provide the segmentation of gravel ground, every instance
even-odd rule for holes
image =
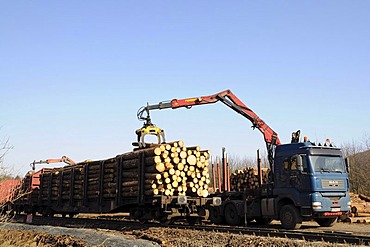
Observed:
[[[133,246],[144,247],[159,246],[158,244],[152,241],[138,239],[133,235],[123,235],[121,234],[103,230],[83,229],[49,226],[37,226],[15,223],[0,223],[0,227],[1,233],[9,237],[10,233],[16,234],[13,240],[17,238],[24,238],[37,237],[30,234],[35,232],[42,233],[47,233],[46,238],[52,238],[47,235],[56,236],[56,241],[63,239],[69,238],[71,243],[71,244],[65,243],[64,245],[62,243],[58,246],[105,246],[110,247]],[[23,246],[21,245],[12,245],[15,246]],[[72,244],[74,240],[76,244]],[[34,245],[37,246],[44,246],[42,245]],[[10,246],[8,245],[2,245],[5,246]]]

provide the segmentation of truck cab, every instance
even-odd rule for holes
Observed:
[[[302,221],[315,219],[320,226],[330,226],[335,223],[336,219],[350,210],[350,205],[348,172],[349,168],[343,156],[341,149],[330,145],[316,145],[310,142],[302,142],[280,145],[276,147],[273,168],[273,180],[272,192],[273,202],[269,199],[262,199],[262,212],[265,212],[263,216],[270,214],[281,221],[284,228],[292,229],[299,228]],[[266,200],[274,204],[274,210],[265,208],[268,203]]]

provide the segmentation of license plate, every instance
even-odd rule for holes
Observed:
[[[340,208],[332,208],[331,211],[334,212],[339,212],[340,210]]]

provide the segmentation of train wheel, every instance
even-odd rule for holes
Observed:
[[[139,221],[140,224],[143,225],[147,223],[148,221],[148,220],[144,218],[140,218]]]
[[[70,213],[68,214],[70,218],[72,218],[76,215],[74,213]]]
[[[63,219],[64,218],[66,217],[66,213],[63,213],[61,214]]]
[[[42,209],[41,215],[43,216],[41,217],[49,217],[49,210],[47,208],[43,208],[45,209]],[[36,213],[31,213],[34,215],[36,215]]]
[[[175,219],[173,218],[168,219],[167,217],[163,217],[160,221],[161,225],[165,225],[164,226],[172,224],[175,222]]]
[[[210,214],[209,218],[212,223],[217,224],[222,224],[224,222],[224,218],[220,213],[220,207],[213,207],[209,209],[209,214]]]
[[[280,210],[280,219],[281,223],[284,228],[289,230],[294,229],[298,229],[301,227],[302,219],[297,208],[293,205],[289,204],[290,205],[284,205]]]
[[[239,217],[237,209],[235,205],[230,203],[225,208],[225,219],[227,224],[232,225],[240,225],[241,221],[241,217]]]
[[[15,216],[16,213],[14,209],[11,209],[8,214],[9,214],[10,218],[11,217]]]
[[[201,218],[199,217],[187,217],[187,221],[189,225],[193,225],[197,224],[201,222]]]

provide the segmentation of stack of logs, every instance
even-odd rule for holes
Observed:
[[[75,166],[69,166],[61,168],[55,168],[48,172],[46,172],[40,175],[40,181],[42,181],[41,186],[42,186],[41,191],[41,197],[44,200],[48,200],[49,186],[51,191],[50,199],[53,201],[57,201],[58,199],[69,200],[71,195],[71,186],[72,173],[73,175],[74,185],[72,189],[73,191],[73,200],[81,200],[83,197],[83,179],[84,169],[83,171],[84,165],[77,165]],[[59,190],[61,193],[61,198],[59,195]]]
[[[237,170],[231,174],[230,178],[231,184],[231,190],[234,191],[245,191],[257,189],[259,186],[258,169],[253,167],[248,167],[248,168],[241,170]],[[262,176],[262,184],[268,182],[268,177],[270,170],[269,168],[261,168]]]
[[[43,200],[46,200],[49,190],[49,185],[51,182],[51,200],[70,200],[73,194],[73,200],[82,200],[85,194],[88,199],[96,198],[100,196],[100,191],[102,191],[102,197],[107,199],[115,198],[118,190],[117,183],[121,182],[121,198],[139,197],[141,190],[146,196],[159,195],[168,195],[166,196],[179,195],[199,196],[208,197],[208,188],[210,181],[208,167],[208,161],[210,154],[208,150],[202,151],[199,146],[189,147],[185,147],[183,141],[177,141],[165,144],[151,145],[144,149],[139,149],[109,159],[98,161],[88,161],[82,162],[76,165],[53,169],[50,173],[45,173],[41,175],[42,185],[41,191]],[[140,183],[142,178],[144,187],[140,189]],[[73,180],[73,189],[71,186]]]
[[[208,187],[210,182],[208,169],[210,154],[208,150],[202,151],[199,146],[189,147],[185,147],[183,141],[179,141],[160,145],[144,151],[147,155],[146,162],[146,189],[148,189],[149,194],[155,194],[153,195],[163,194],[168,196],[177,195],[196,195],[206,197],[208,196]],[[123,187],[129,188],[132,184],[129,182],[123,183]]]
[[[351,212],[353,215],[354,216],[359,216],[363,214],[370,214],[370,197],[364,195],[358,194],[350,193],[351,203]]]

